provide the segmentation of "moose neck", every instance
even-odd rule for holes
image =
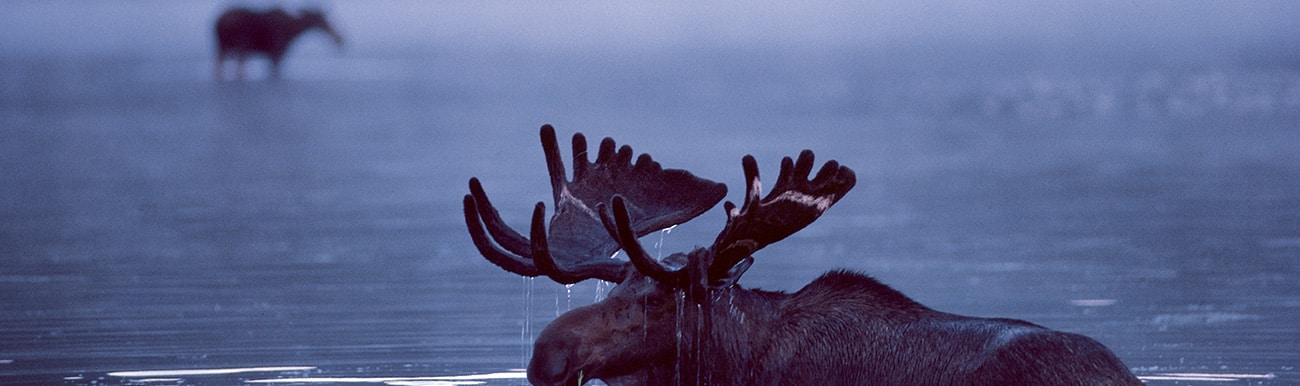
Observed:
[[[315,27],[313,23],[304,16],[296,16],[280,10],[271,12],[267,17],[271,22],[272,27],[270,53],[274,61],[284,54],[290,44],[299,36],[308,30]]]
[[[294,40],[308,30],[315,26],[303,16],[297,16],[292,18],[291,23],[288,24],[284,32],[284,39],[285,45]]]
[[[686,309],[680,330],[682,334],[678,350],[677,385],[745,384],[745,371],[761,354],[760,350],[769,345],[765,341],[771,337],[771,330],[777,321],[778,309],[789,294],[752,290],[733,286],[726,289],[711,291],[708,301],[698,305],[692,304],[689,300],[683,305]]]

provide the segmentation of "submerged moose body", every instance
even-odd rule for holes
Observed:
[[[330,36],[337,46],[341,47],[343,39],[333,28],[321,11],[308,9],[300,11],[296,16],[278,8],[262,12],[241,8],[234,8],[224,12],[216,21],[215,30],[217,45],[216,63],[214,74],[217,80],[223,80],[226,60],[233,57],[236,64],[236,78],[240,79],[244,78],[244,64],[251,55],[266,55],[270,61],[270,75],[278,78],[280,64],[291,43],[304,32],[317,28]]]
[[[832,270],[793,294],[741,288],[736,282],[754,261],[753,253],[808,226],[854,186],[856,178],[850,169],[830,160],[813,176],[814,155],[805,149],[796,160],[785,158],[771,192],[762,197],[757,162],[748,155],[741,161],[747,184],[743,205],[725,204],[727,223],[712,245],[655,260],[639,245],[638,237],[695,218],[723,199],[727,187],[678,169],[663,169],[645,153],[635,159],[629,146],[616,149],[613,139],[603,139],[594,162],[589,162],[585,136],[573,135],[573,179],[567,177],[553,128],[543,125],[541,135],[556,208],[548,227],[544,203],[537,203],[527,237],[505,226],[477,179],[470,179],[470,193],[463,198],[466,222],[475,245],[488,260],[513,273],[530,277],[544,275],[565,284],[593,278],[618,283],[605,300],[561,314],[540,333],[526,374],[534,385],[577,385],[596,378],[617,385],[1141,385],[1113,352],[1089,337],[1051,330],[1025,321],[968,317],[936,311],[863,274]],[[621,248],[630,261],[609,257]]]

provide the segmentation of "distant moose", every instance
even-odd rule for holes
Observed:
[[[505,225],[476,178],[471,179],[463,207],[470,236],[483,257],[508,271],[528,277],[544,275],[565,285],[592,278],[619,283],[602,302],[568,311],[549,324],[539,335],[526,375],[533,385],[579,385],[596,378],[610,385],[1136,385],[1142,384],[1103,344],[1082,335],[1055,331],[1021,320],[977,318],[936,311],[865,275],[842,270],[830,271],[793,294],[741,288],[736,282],[754,262],[753,253],[809,225],[855,186],[855,172],[830,160],[813,176],[814,154],[806,149],[794,160],[786,156],[771,192],[763,198],[757,163],[751,155],[742,160],[747,189],[741,206],[725,203],[726,225],[711,246],[657,260],[648,255],[637,238],[699,216],[725,197],[726,186],[676,169],[663,169],[645,153],[633,159],[633,150],[605,137],[592,163],[582,134],[573,135],[573,175],[568,180],[553,127],[541,128],[542,145],[552,185],[555,213],[547,226],[544,203],[536,204],[527,238]],[[611,257],[621,248],[630,261]]]
[[[244,79],[244,64],[250,56],[255,54],[268,56],[270,63],[270,76],[278,79],[280,64],[291,43],[304,32],[317,28],[330,36],[337,46],[342,46],[343,39],[330,24],[322,11],[311,9],[301,10],[297,16],[278,8],[265,11],[256,11],[244,8],[233,8],[224,12],[216,21],[215,30],[217,45],[216,65],[214,72],[216,80],[224,80],[225,61],[233,56],[236,64],[236,79]]]

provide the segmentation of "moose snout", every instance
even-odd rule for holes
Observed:
[[[534,351],[527,370],[527,376],[530,382],[535,385],[559,385],[566,384],[571,370],[569,356],[570,350],[564,339],[554,339],[544,330],[543,333],[535,343]]]
[[[338,48],[342,49],[344,42],[344,38],[340,34],[330,28],[329,30],[326,30],[331,39]]]
[[[535,385],[558,385],[563,384],[568,374],[568,359],[561,355],[548,355],[539,353],[535,353],[531,360],[527,370],[527,376],[529,381]]]

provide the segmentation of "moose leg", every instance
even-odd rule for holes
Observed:
[[[219,82],[224,80],[223,77],[223,64],[224,60],[222,56],[218,55],[216,58],[213,71],[214,79]]]
[[[238,53],[240,54],[236,54],[236,61],[235,59],[236,67],[236,73],[235,78],[241,81],[245,79],[245,64],[247,61],[247,55],[243,53]]]
[[[269,74],[271,79],[280,79],[280,57],[276,56],[272,56],[270,61]]]
[[[224,80],[224,68],[228,53],[223,50],[219,49],[217,52],[213,70],[214,72],[214,79],[219,82]]]

